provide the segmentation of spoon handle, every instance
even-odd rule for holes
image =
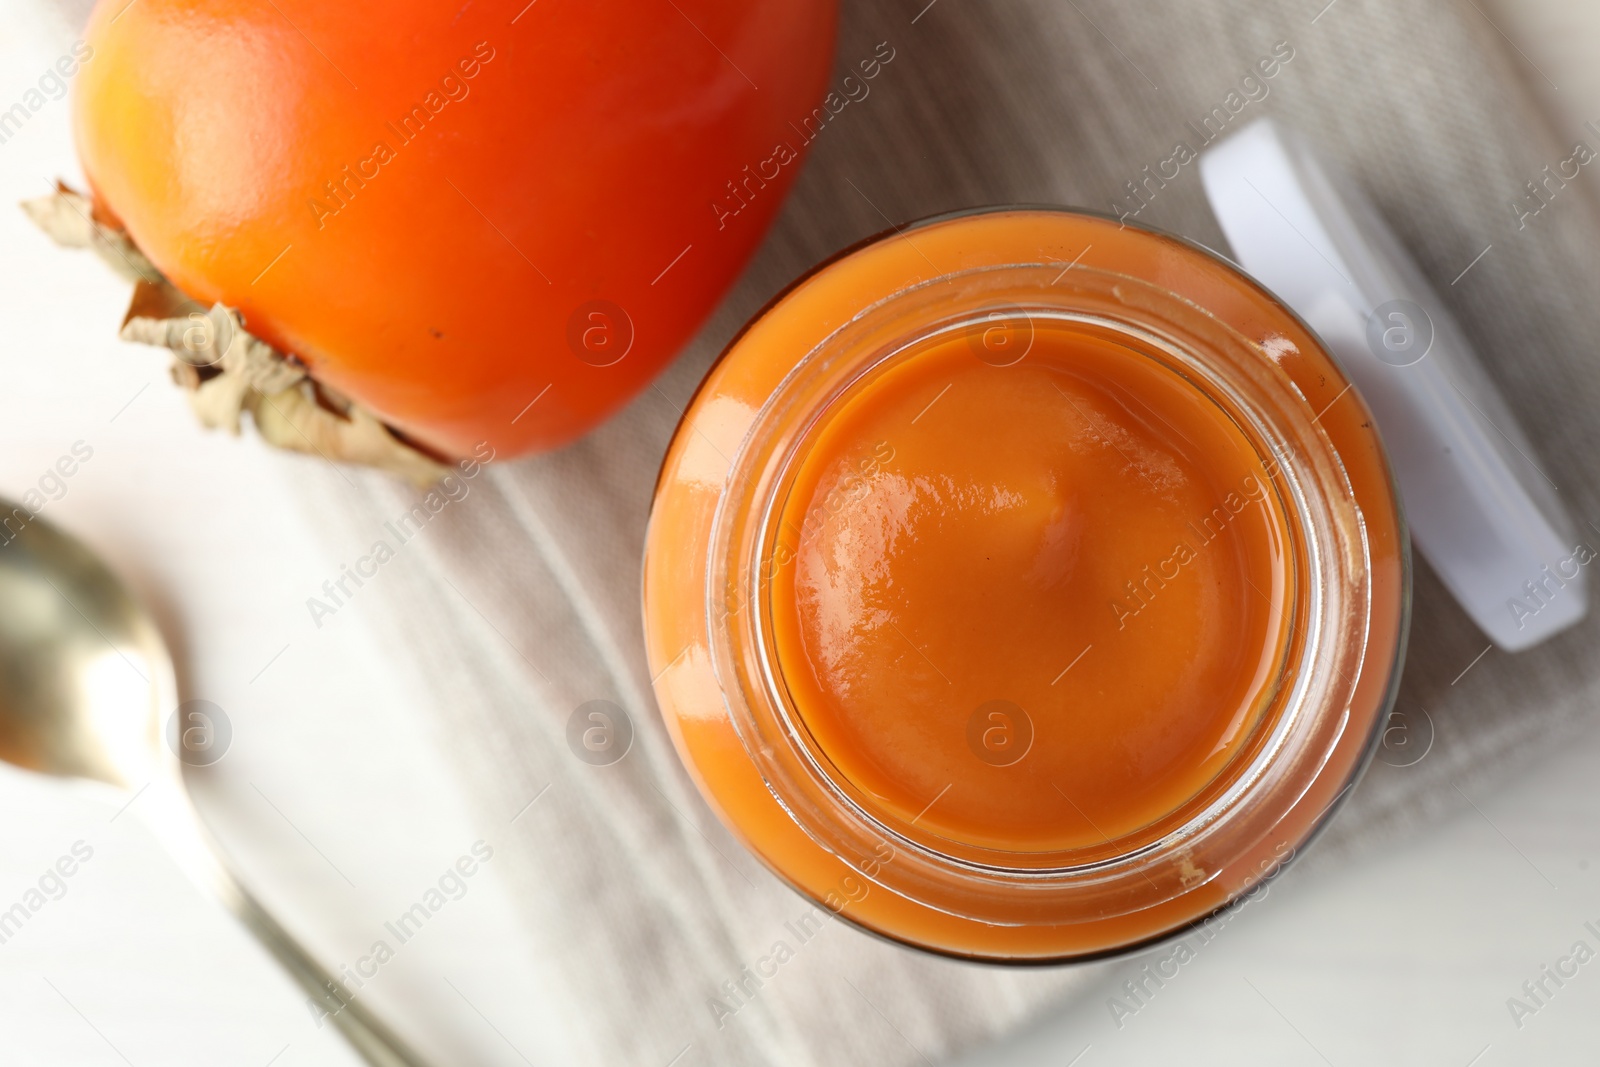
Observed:
[[[424,1061],[396,1034],[362,1003],[340,987],[326,969],[251,895],[233,879],[233,893],[223,894],[223,902],[245,927],[249,929],[305,992],[315,999],[351,1045],[371,1067],[427,1067]]]
[[[373,1067],[429,1067],[428,1063],[345,987],[245,888],[179,782],[160,777],[148,787],[140,814],[195,884],[235,916],[336,1025],[353,1048]]]

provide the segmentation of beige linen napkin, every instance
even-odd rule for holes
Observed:
[[[1205,118],[1221,108],[1229,128],[1268,113],[1304,130],[1363,183],[1457,313],[1537,445],[1540,461],[1597,544],[1600,368],[1591,351],[1599,329],[1597,224],[1583,174],[1520,223],[1513,201],[1533,206],[1526,187],[1582,140],[1600,150],[1593,130],[1551,128],[1533,103],[1525,67],[1473,4],[1428,0],[1186,0],[1116,4],[1103,0],[845,0],[839,75],[887,41],[895,57],[821,134],[796,191],[759,256],[699,337],[660,381],[602,429],[558,454],[494,466],[428,524],[361,594],[370,618],[379,619],[395,670],[432,704],[485,822],[506,827],[497,858],[519,892],[528,949],[560,961],[567,984],[552,992],[570,1031],[525,1054],[552,1063],[560,1048],[590,1064],[915,1064],[971,1046],[1093,982],[1096,968],[1009,970],[933,959],[833,923],[804,943],[786,925],[810,911],[715,822],[677,762],[654,707],[639,631],[640,554],[654,476],[681,407],[721,345],[773,293],[830,252],[893,224],[968,205],[1037,202],[1133,210],[1127,186],[1184,142],[1199,148]],[[1376,766],[1307,863],[1314,869],[1459,805],[1490,776],[1554,745],[1600,695],[1594,619],[1536,651],[1509,657],[1488,645],[1420,563],[1410,657],[1399,705],[1436,732],[1429,754],[1413,767]],[[297,469],[308,511],[341,551],[378,538],[416,495],[379,474],[339,476],[306,462]],[[568,749],[565,726],[575,707],[594,698],[623,706],[636,732],[631,752],[613,766],[587,766]],[[1141,206],[1137,219],[1225,248],[1192,164]],[[796,954],[758,987],[745,974],[782,939]],[[1276,48],[1281,63],[1273,77],[1244,80]]]

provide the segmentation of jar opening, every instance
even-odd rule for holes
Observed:
[[[775,561],[761,585],[758,618],[775,699],[816,772],[885,833],[982,862],[1068,867],[1138,850],[1194,816],[1247,766],[1252,741],[1274,716],[1287,669],[1297,573],[1286,503],[1266,471],[1265,442],[1218,396],[1119,323],[1041,309],[991,309],[912,339],[862,370],[794,440],[777,481],[762,556]]]
[[[1345,619],[1326,617],[1362,590],[1364,558],[1337,455],[1305,410],[1303,398],[1227,327],[1149,282],[1081,267],[1059,286],[1046,268],[1008,265],[937,278],[866,310],[803,358],[756,419],[734,463],[736,491],[719,505],[722,553],[713,546],[712,586],[757,609],[729,617],[723,681],[736,727],[774,794],[819,844],[867,862],[886,849],[898,858],[884,882],[898,892],[951,906],[950,881],[965,883],[970,908],[1016,908],[994,895],[1002,883],[1052,887],[1051,905],[1073,913],[1088,903],[1104,916],[1180,895],[1216,873],[1191,857],[1209,838],[1270,831],[1261,786],[1326,759],[1326,703],[1344,685],[1323,663],[1359,649]],[[1109,671],[1088,669],[1067,690],[1094,699],[1094,685],[1124,687],[1119,712],[1147,716],[1134,737],[1174,754],[1166,766],[1149,766],[1150,747],[1116,746],[1117,715],[1101,715],[1100,765],[1073,750],[1071,733],[1045,717],[1071,711],[1036,702],[1036,721],[1004,670],[977,670],[975,685],[919,722],[900,702],[913,675],[923,696],[955,681],[930,655],[938,641],[917,622],[889,628],[845,653],[878,652],[878,669],[827,678],[826,614],[855,596],[858,623],[876,610],[861,603],[866,574],[842,575],[815,551],[884,534],[887,527],[829,511],[840,484],[872,487],[859,466],[888,477],[901,454],[887,461],[875,429],[884,419],[950,417],[963,403],[935,390],[918,406],[892,383],[906,376],[925,391],[960,365],[973,393],[1032,381],[1011,407],[1057,396],[1067,430],[1103,439],[1094,484],[1147,510],[1162,494],[1145,483],[1129,449],[1141,450],[1147,475],[1168,477],[1165,513],[1142,540],[1130,530],[1101,530],[1097,551],[1116,559],[1087,584],[1106,599],[1099,637],[1167,619],[1168,630]],[[1008,768],[985,765],[984,728],[1019,726],[1022,712],[1032,721],[1031,753]],[[918,579],[884,571],[897,596],[935,587],[939,562],[916,558],[937,539],[907,553]],[[923,458],[920,475],[936,474],[939,463],[993,460],[994,448],[958,440],[941,457]],[[1156,555],[1160,537],[1196,525],[1183,556],[1202,582],[1185,583],[1177,540]],[[978,606],[956,604],[939,613],[957,628],[982,621]],[[1168,704],[1155,716],[1131,692],[1154,681]],[[899,731],[863,729],[863,719],[902,712]],[[1016,411],[981,427],[997,434],[1027,422]],[[971,590],[978,561],[943,586]],[[1032,811],[1047,791],[1061,797],[1051,816]],[[1115,612],[1106,574],[1122,587],[1124,613]],[[1063,634],[1067,656],[1095,643],[1089,629],[1075,648]],[[814,595],[831,579],[842,577],[838,597]],[[961,780],[967,784],[960,802],[938,812]],[[1055,462],[1084,453],[1063,443]],[[859,691],[872,675],[880,692]]]

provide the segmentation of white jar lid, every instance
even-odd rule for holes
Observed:
[[[1484,372],[1464,333],[1362,191],[1319,160],[1303,137],[1262,118],[1202,153],[1199,167],[1209,199],[1240,266],[1290,306],[1324,342],[1371,409],[1389,455],[1414,541],[1456,599],[1493,642],[1507,651],[1526,649],[1580,620],[1587,610],[1583,566],[1593,559],[1509,410]]]

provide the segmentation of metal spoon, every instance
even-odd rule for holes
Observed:
[[[162,740],[163,719],[178,708],[173,663],[156,624],[120,581],[87,546],[0,497],[0,759],[26,769],[57,776],[92,779],[138,793],[139,811],[189,876],[251,931],[292,977],[328,1013],[358,1053],[373,1067],[424,1067],[424,1061],[340,985],[241,884],[190,801],[184,782],[186,762]],[[182,724],[200,729],[186,740],[206,742],[205,724]]]

